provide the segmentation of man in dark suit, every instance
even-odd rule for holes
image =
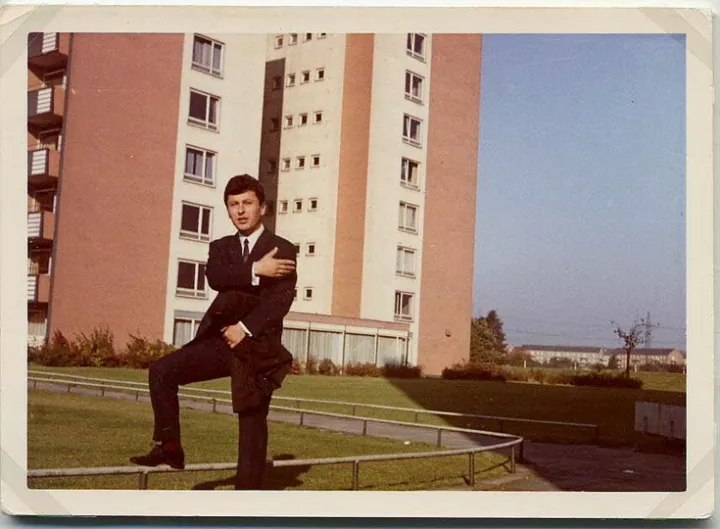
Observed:
[[[255,338],[269,337],[280,341],[284,319],[293,301],[297,276],[295,271],[296,251],[293,244],[266,230],[261,221],[266,211],[265,196],[262,185],[248,174],[230,178],[224,192],[224,201],[230,218],[238,233],[211,242],[206,269],[207,283],[222,296],[223,292],[234,290],[260,297],[257,306],[237,323],[224,326],[213,333],[198,333],[196,339],[152,364],[149,373],[150,392],[154,415],[153,449],[147,455],[131,457],[132,463],[148,466],[167,464],[174,468],[184,468],[184,453],[181,443],[179,416],[178,386],[230,376],[233,349],[248,337]],[[268,433],[267,422],[270,400],[268,395],[250,413],[239,414],[239,458],[235,489],[260,489],[266,462]],[[200,325],[202,329],[212,316],[208,311]]]

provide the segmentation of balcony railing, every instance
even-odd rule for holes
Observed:
[[[35,66],[44,69],[58,69],[64,67],[67,62],[69,47],[69,34],[63,33],[30,33],[28,39],[28,61],[31,66]]]
[[[50,278],[49,274],[39,274],[37,275],[28,275],[27,291],[28,301],[39,303],[49,303]]]
[[[59,174],[59,162],[60,154],[57,150],[46,148],[28,151],[28,181],[32,184],[47,184],[55,182]]]
[[[28,215],[27,225],[28,231],[28,238],[52,241],[54,237],[54,215],[52,212],[44,211],[38,212],[29,212]]]
[[[33,126],[40,127],[59,126],[62,120],[64,109],[64,103],[65,89],[61,86],[52,86],[30,90],[28,93],[28,123]]]

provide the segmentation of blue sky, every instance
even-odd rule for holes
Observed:
[[[652,334],[652,347],[685,347],[685,45],[683,36],[661,35],[485,35],[483,51],[473,309],[476,316],[495,308],[505,325],[507,341],[513,344],[559,344],[619,346],[610,321],[626,326],[650,312],[652,321],[660,325]]]

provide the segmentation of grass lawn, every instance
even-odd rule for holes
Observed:
[[[149,405],[88,396],[32,390],[29,394],[28,448],[28,465],[29,469],[131,465],[127,458],[149,450],[152,425],[152,413]],[[295,459],[438,450],[433,446],[415,443],[408,445],[394,441],[319,430],[292,425],[270,423],[269,459]],[[360,468],[360,487],[364,490],[411,490],[456,487],[464,484],[467,476],[467,456],[449,457],[363,464]],[[210,413],[191,409],[180,409],[187,464],[214,462],[233,462],[237,460],[237,421],[234,416]],[[269,471],[266,486],[270,489],[325,490],[346,490],[351,488],[351,465],[334,465],[330,466],[277,468]],[[149,475],[149,489],[232,489],[233,471],[154,474]],[[137,489],[138,476],[109,476],[105,477],[49,478],[28,480],[30,488],[117,489]],[[508,471],[501,466],[508,458],[497,454],[476,454],[477,480],[504,474]]]
[[[633,443],[634,403],[639,400],[679,405],[685,405],[685,392],[678,389],[684,386],[684,375],[660,373],[641,373],[642,377],[652,382],[646,386],[666,389],[644,389],[640,390],[547,385],[482,381],[455,381],[436,379],[391,379],[360,377],[330,377],[318,375],[289,376],[276,396],[322,399],[479,414],[596,424],[600,425],[600,439],[603,444],[616,445]],[[564,427],[515,424],[504,424],[505,431],[521,434],[530,439],[564,442],[586,442],[590,440],[589,431]],[[116,368],[33,368],[95,377],[147,381],[147,371]],[[447,418],[442,421],[452,426],[478,428],[499,429],[496,421],[473,421],[463,418]],[[358,414],[394,419],[412,421],[413,413],[358,409]],[[229,379],[224,379],[193,385],[199,387],[229,390]],[[346,406],[311,405],[303,402],[302,407],[349,413],[350,409]],[[440,419],[426,418],[422,422],[438,422]],[[289,404],[278,399],[275,404]]]

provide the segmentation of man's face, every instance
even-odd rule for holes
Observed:
[[[226,205],[230,219],[239,232],[244,235],[248,235],[254,232],[261,222],[261,217],[265,214],[266,206],[260,204],[259,200],[254,191],[248,191],[241,194],[228,196]]]

